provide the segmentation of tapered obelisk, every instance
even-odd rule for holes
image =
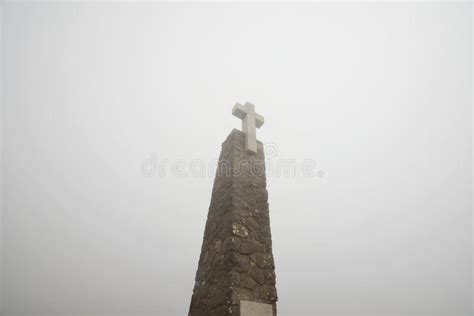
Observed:
[[[232,130],[222,146],[211,199],[195,283],[189,311],[189,316],[224,316],[228,315],[245,316],[275,316],[277,296],[275,285],[275,269],[272,248],[263,148],[262,143],[257,141],[255,129],[263,125],[263,117],[256,113],[254,105],[248,103],[244,105],[236,104],[233,109],[233,114],[242,119],[243,131]]]

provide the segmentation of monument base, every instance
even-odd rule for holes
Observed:
[[[276,315],[277,294],[275,285],[276,279],[271,237],[270,222],[263,147],[262,143],[258,142],[256,154],[245,149],[246,134],[234,129],[223,143],[215,178],[196,277],[188,316],[232,316],[245,315],[272,316]]]

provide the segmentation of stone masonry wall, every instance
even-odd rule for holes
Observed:
[[[258,154],[245,152],[245,134],[234,128],[223,144],[213,188],[212,195],[195,282],[189,313],[190,316],[212,316],[239,315],[239,301],[244,300],[272,304],[275,316],[277,299],[269,217],[268,196],[266,185],[263,146],[258,142]]]

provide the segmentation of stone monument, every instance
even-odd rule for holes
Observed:
[[[264,118],[255,112],[255,106],[247,102],[245,105],[235,104],[232,113],[242,120],[242,132],[234,129],[223,143],[215,178],[199,262],[188,316],[223,316],[227,315],[246,316],[275,316],[277,296],[275,285],[275,269],[272,248],[263,148],[262,143],[256,140],[256,128],[263,126]]]

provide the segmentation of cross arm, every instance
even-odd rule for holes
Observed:
[[[232,114],[237,117],[243,120],[246,115],[246,111],[243,105],[236,103],[233,108],[232,110]]]
[[[264,123],[264,117],[259,114],[255,113],[255,122],[256,128],[260,128]]]

